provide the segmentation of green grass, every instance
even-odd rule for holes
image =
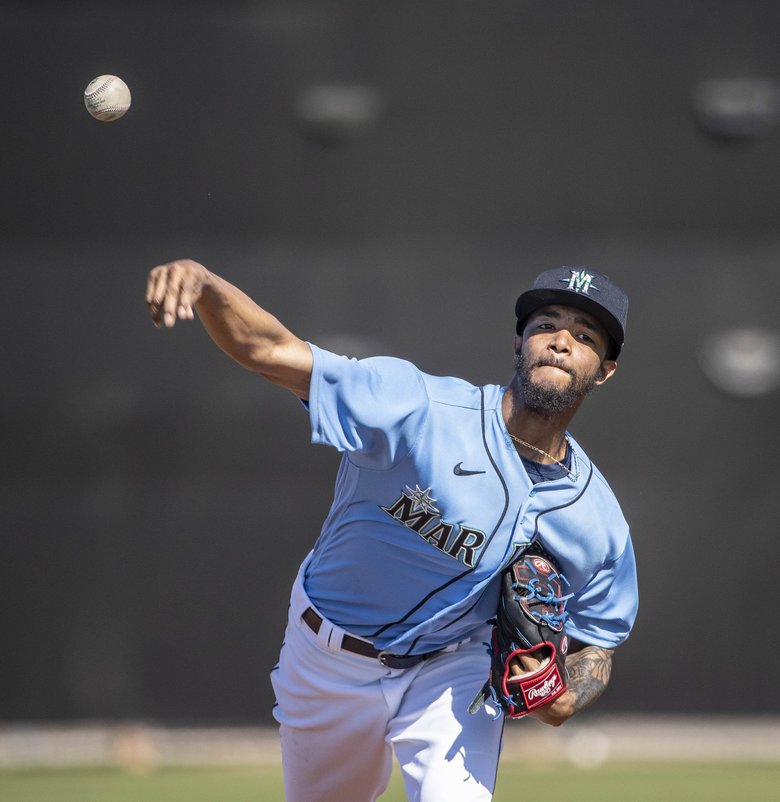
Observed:
[[[95,770],[81,769],[26,772],[20,771],[0,773],[0,801],[5,802],[186,802],[280,802],[284,797],[280,770],[275,767],[231,768],[207,769],[167,768],[140,775],[107,769]]]
[[[500,772],[494,802],[512,802],[519,799],[518,789],[532,789],[533,798],[544,795],[581,802],[774,802],[780,799],[780,764],[709,763],[705,764],[657,764],[653,763],[633,764],[620,764],[616,763],[593,769],[578,769],[567,765],[530,771],[516,764],[503,766]]]
[[[281,772],[275,767],[231,768],[210,769],[168,768],[138,775],[107,769],[95,770],[81,769],[26,772],[20,771],[0,773],[0,801],[8,802],[185,802],[278,802],[283,799]]]
[[[574,799],[578,802],[760,802],[775,802],[780,796],[780,764],[660,764],[611,764],[595,769],[578,769],[564,764],[532,769],[518,764],[502,765],[494,802],[515,802],[519,799],[553,797],[557,799]],[[134,775],[111,770],[86,770],[10,771],[0,772],[0,801],[5,802],[282,802],[283,794],[280,770],[275,767],[162,769],[144,775]],[[381,798],[382,802],[406,802],[401,781],[396,772],[388,790]]]

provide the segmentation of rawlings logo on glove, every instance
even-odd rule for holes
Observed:
[[[534,543],[503,573],[499,608],[493,629],[490,647],[491,665],[490,678],[470,706],[469,712],[474,713],[490,698],[508,717],[519,718],[552,701],[566,691],[565,657],[569,643],[564,630],[566,617],[565,604],[569,596],[563,596],[563,586],[566,582],[555,560]],[[536,669],[524,672],[519,658],[523,655],[533,656],[540,664]]]

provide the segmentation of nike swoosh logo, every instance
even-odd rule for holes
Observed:
[[[462,462],[457,463],[453,469],[453,473],[457,476],[466,476],[471,475],[484,474],[486,471],[478,470],[469,470],[461,468]]]

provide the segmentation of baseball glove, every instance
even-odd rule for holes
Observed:
[[[568,643],[564,628],[566,617],[565,604],[570,595],[562,595],[564,584],[568,584],[555,560],[534,542],[518,559],[503,572],[498,613],[494,622],[489,652],[491,656],[490,677],[470,707],[468,712],[475,713],[488,698],[509,717],[520,718],[560,696],[567,688],[565,661]],[[510,667],[513,660],[523,654],[531,654],[542,663],[540,667],[526,674],[514,674]]]

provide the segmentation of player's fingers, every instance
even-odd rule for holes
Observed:
[[[168,269],[165,265],[154,268],[150,273],[147,282],[146,301],[150,314],[155,325],[159,327],[161,323],[162,301],[165,295],[168,279]]]
[[[540,660],[535,657],[531,655],[523,655],[520,660],[520,664],[525,671],[534,671],[538,669],[541,664]]]
[[[511,673],[516,676],[523,675],[535,670],[539,663],[526,655],[523,655],[514,659],[511,665]]]
[[[145,301],[148,305],[153,301],[157,284],[160,278],[161,273],[163,272],[162,267],[155,267],[148,273],[145,296]]]
[[[510,672],[515,676],[523,675],[537,671],[543,664],[543,658],[546,656],[540,650],[532,654],[530,653],[516,655],[510,663]]]
[[[200,298],[200,290],[193,282],[189,275],[183,281],[181,286],[178,309],[177,312],[180,319],[194,319],[193,305]]]
[[[206,271],[204,267],[198,263],[191,260],[185,260],[183,263],[183,278],[181,286],[180,298],[179,317],[186,319],[194,319],[195,315],[194,310],[195,304],[201,299],[205,284]]]
[[[173,264],[159,266],[153,269],[150,273],[147,294],[147,303],[153,303],[160,307],[167,291],[169,281],[169,277]]]
[[[203,268],[190,260],[180,260],[156,267],[151,271],[147,284],[146,300],[153,320],[157,326],[172,327],[177,319],[194,319],[193,305],[200,299],[203,283]]]
[[[168,272],[167,284],[162,302],[161,316],[163,324],[170,329],[175,323],[180,303],[180,295],[183,277],[183,271],[180,265],[173,263]]]

